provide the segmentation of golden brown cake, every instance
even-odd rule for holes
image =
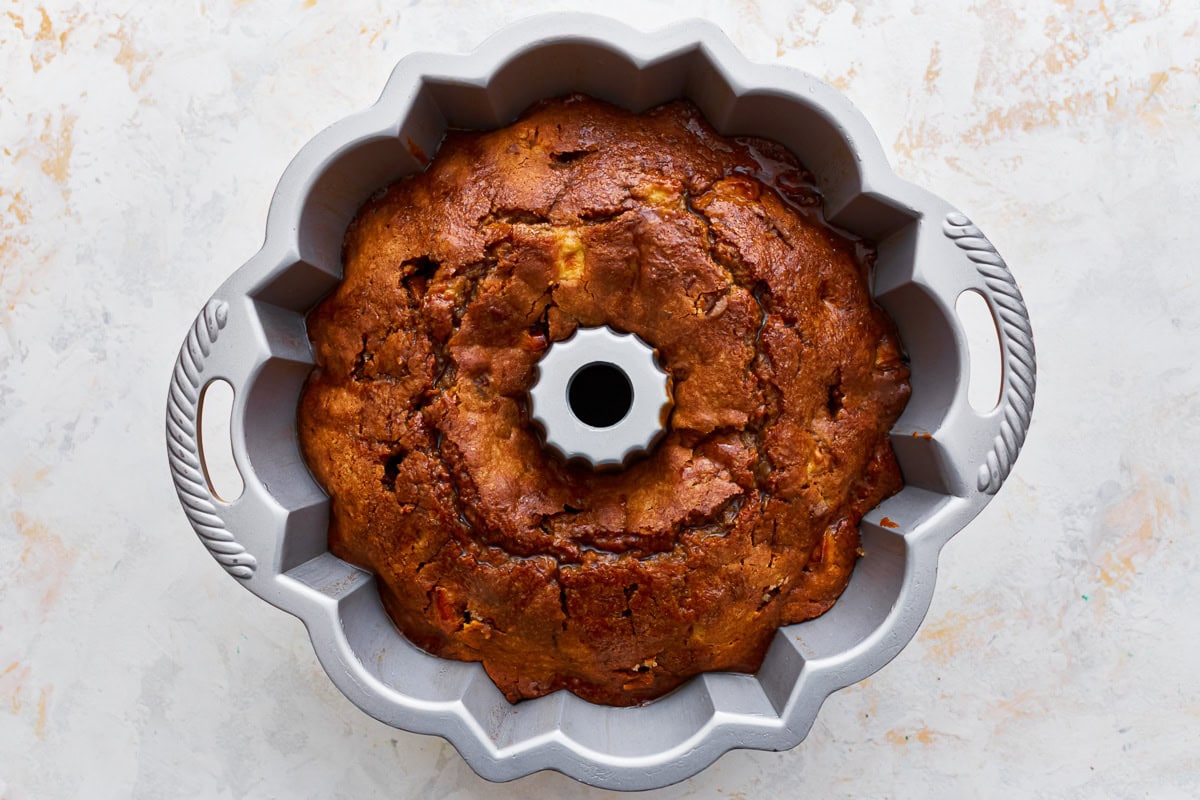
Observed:
[[[378,574],[384,605],[405,637],[437,656],[480,662],[511,702],[565,688],[597,704],[628,705],[657,697],[704,670],[756,671],[776,627],[823,614],[845,588],[858,555],[860,516],[903,485],[887,435],[908,398],[907,370],[894,327],[867,293],[870,249],[823,224],[811,178],[787,151],[765,140],[721,138],[689,101],[673,102],[638,116],[580,95],[540,103],[502,131],[450,133],[427,171],[394,184],[363,207],[345,235],[343,282],[307,321],[316,361],[299,407],[300,441],[312,472],[331,497],[330,548],[334,554]],[[546,347],[585,325],[635,333],[654,347],[673,381],[675,405],[666,434],[646,457],[618,472],[602,472],[563,462],[545,449],[529,419],[527,391]]]

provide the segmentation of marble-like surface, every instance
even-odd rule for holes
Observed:
[[[507,20],[564,5],[544,2],[241,2],[152,3],[90,2],[5,3],[0,10],[0,799],[215,797],[600,797],[549,772],[500,786],[483,783],[442,740],[395,731],[359,713],[324,677],[300,624],[237,587],[201,548],[179,509],[166,469],[162,419],[169,373],[185,329],[210,292],[260,245],[271,189],[292,154],[323,126],[372,102],[396,59],[417,48],[465,51]],[[919,637],[884,671],[830,698],[806,742],[789,753],[737,752],[657,797],[1197,797],[1200,792],[1200,545],[1195,490],[1200,493],[1200,284],[1200,6],[1185,2],[982,0],[957,13],[921,0],[779,3],[610,0],[604,10],[644,29],[696,14],[716,21],[752,58],[807,68],[844,90],[873,122],[898,172],[949,198],[974,217],[1015,268],[1034,320],[1041,371],[1034,427],[1015,473],[993,504],[945,549],[938,593]]]

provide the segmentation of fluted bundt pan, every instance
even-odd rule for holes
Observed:
[[[304,621],[322,665],[342,692],[369,715],[401,729],[444,736],[482,777],[502,781],[550,768],[596,786],[632,790],[663,786],[696,774],[730,748],[787,749],[803,740],[826,696],[879,670],[910,641],[931,603],[940,547],[983,509],[1010,472],[1030,422],[1035,380],[1034,351],[1026,309],[1006,264],[971,221],[941,199],[894,176],[866,119],[836,90],[797,70],[749,63],[711,24],[688,23],[647,34],[596,16],[556,15],[528,20],[502,31],[469,55],[415,54],[399,62],[376,105],[326,129],[305,146],[287,168],[272,199],[264,247],[219,288],[191,326],[172,376],[167,415],[169,463],[183,508],[205,547],[231,575],[258,596]],[[873,294],[896,322],[911,361],[912,400],[890,436],[907,486],[867,515],[861,525],[864,551],[847,589],[832,609],[817,619],[779,629],[758,674],[708,673],[646,706],[619,708],[592,705],[564,691],[516,705],[507,702],[478,664],[439,659],[409,644],[387,618],[371,575],[334,557],[327,548],[328,499],[309,475],[298,447],[295,408],[312,361],[304,315],[340,280],[340,241],[356,209],[376,189],[424,167],[448,128],[497,129],[538,99],[579,91],[638,112],[680,96],[692,99],[722,134],[763,136],[783,143],[815,174],[832,224],[878,242]],[[981,414],[969,405],[967,343],[954,307],[961,292],[974,290],[984,296],[996,322],[1001,349],[1001,394],[996,408]],[[245,489],[232,503],[217,499],[206,474],[197,429],[203,389],[216,378],[233,386],[232,445]]]

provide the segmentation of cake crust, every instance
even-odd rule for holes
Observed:
[[[887,435],[909,396],[908,372],[894,326],[868,296],[869,251],[822,222],[810,175],[782,148],[765,140],[721,138],[689,101],[670,102],[639,116],[578,94],[539,103],[508,128],[490,132],[451,132],[427,170],[391,186],[363,206],[345,236],[343,282],[309,315],[308,328],[316,360],[298,407],[300,442],[311,471],[331,497],[330,548],[335,555],[377,573],[384,606],[406,638],[438,656],[480,662],[510,702],[565,688],[592,702],[626,706],[657,697],[702,671],[756,671],[776,628],[820,615],[841,595],[858,556],[860,516],[903,485]],[[635,334],[655,347],[673,382],[675,403],[666,434],[649,455],[617,473],[564,463],[544,449],[529,419],[527,392],[545,348],[581,327],[599,325]]]

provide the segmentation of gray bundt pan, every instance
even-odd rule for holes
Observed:
[[[1004,261],[969,219],[938,197],[894,176],[867,121],[841,94],[802,71],[749,63],[714,26],[692,21],[647,34],[594,15],[552,15],[507,27],[469,55],[412,54],[397,65],[377,104],[322,131],[290,162],[272,199],[264,247],[218,289],[194,322],[178,358],[168,395],[167,432],[170,469],[187,517],[212,556],[248,590],[304,621],[322,665],[342,692],[366,713],[396,728],[446,737],[480,776],[501,782],[549,768],[598,787],[640,791],[693,776],[731,748],[783,750],[802,742],[826,696],[879,670],[909,642],[931,603],[940,547],[981,511],[1009,474],[1030,423],[1035,383],[1034,348],[1025,304]],[[438,659],[407,643],[385,615],[371,575],[338,559],[327,550],[328,499],[310,476],[298,448],[295,408],[312,360],[304,315],[339,282],[342,233],[359,205],[383,185],[424,168],[448,128],[487,129],[503,126],[537,99],[583,91],[637,112],[678,97],[691,98],[723,134],[764,136],[785,144],[817,175],[830,221],[879,243],[873,292],[897,324],[911,361],[912,399],[891,435],[907,487],[868,514],[861,526],[865,551],[841,600],[821,618],[779,629],[758,674],[708,673],[649,705],[626,708],[594,706],[564,691],[516,705],[508,703],[478,664]],[[955,310],[956,298],[970,289],[984,296],[997,324],[1003,368],[999,405],[987,413],[976,413],[966,399],[969,370],[966,340]],[[232,446],[246,489],[231,503],[216,498],[206,474],[196,429],[203,390],[215,378],[233,386]]]

